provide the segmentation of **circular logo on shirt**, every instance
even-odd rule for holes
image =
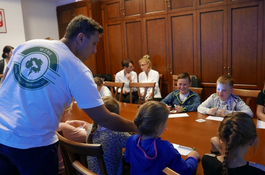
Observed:
[[[22,87],[30,90],[34,90],[42,88],[50,83],[54,83],[54,81],[58,76],[57,72],[58,70],[58,58],[57,54],[53,51],[47,48],[41,47],[34,47],[23,51],[21,54],[20,62],[15,61],[13,71],[16,80],[20,85]]]

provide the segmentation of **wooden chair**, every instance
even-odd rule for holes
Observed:
[[[162,92],[162,84],[163,74],[159,74],[159,84],[160,92]]]
[[[256,98],[258,95],[260,91],[261,90],[254,90],[238,89],[233,89],[233,92],[232,93],[238,96],[242,97],[246,97],[246,102],[245,100],[246,105],[249,105],[252,98]]]
[[[132,90],[133,88],[137,88],[138,94],[138,98],[139,96],[138,102],[139,104],[143,104],[145,101],[145,97],[147,93],[147,89],[150,88],[154,89],[152,91],[152,95],[151,100],[155,99],[154,98],[154,94],[155,82],[145,83],[139,83],[131,82],[130,84],[129,82],[130,94],[130,103],[132,103]],[[140,90],[140,88],[145,88],[145,90],[144,95],[141,95]]]
[[[178,75],[172,75],[173,84],[172,82],[173,87],[173,91],[177,90],[178,89],[177,86]]]
[[[85,175],[97,175],[97,174],[91,171],[80,163],[79,161],[75,160],[72,164],[72,165],[80,174]]]
[[[73,166],[79,167],[78,163],[74,163],[76,160],[81,163],[84,167],[88,167],[87,162],[87,156],[93,156],[97,157],[98,163],[99,163],[100,171],[102,175],[106,175],[107,173],[105,163],[103,157],[103,152],[102,145],[100,144],[93,144],[81,143],[69,140],[64,137],[61,131],[56,131],[57,135],[59,139],[59,143],[65,167],[66,173],[68,175],[73,175],[78,174],[78,173]]]
[[[167,167],[163,169],[163,174],[168,175],[181,175],[171,169]]]
[[[118,93],[118,88],[120,88],[122,93],[124,85],[124,83],[122,82],[114,82],[106,81],[105,80],[104,85],[110,87],[112,95],[112,96],[116,98],[116,97]],[[121,103],[122,99],[122,95],[119,96],[119,100]],[[115,88],[116,86],[116,90]]]

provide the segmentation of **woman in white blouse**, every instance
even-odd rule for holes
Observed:
[[[142,71],[139,75],[139,82],[155,82],[154,99],[155,101],[159,101],[162,99],[159,87],[159,73],[151,68],[152,68],[152,64],[150,60],[150,56],[149,55],[145,55],[139,60],[139,64],[143,72]],[[146,96],[145,101],[147,101],[151,99],[152,92],[152,88],[148,88]],[[144,88],[140,88],[140,93],[143,94],[144,94]]]

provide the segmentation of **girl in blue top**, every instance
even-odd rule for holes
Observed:
[[[169,113],[169,111],[166,105],[160,102],[154,101],[148,101],[141,106],[139,111],[134,121],[138,129],[138,134],[133,135],[129,137],[126,143],[125,152],[125,161],[130,163],[131,167],[131,174],[143,175],[156,174],[163,174],[162,171],[164,168],[168,167],[181,174],[182,175],[192,175],[196,171],[198,159],[201,157],[196,151],[192,151],[188,156],[187,160],[183,160],[180,154],[173,146],[170,142],[163,140],[159,137],[164,131],[167,125],[167,121]]]

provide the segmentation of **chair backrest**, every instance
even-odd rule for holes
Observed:
[[[163,174],[168,175],[181,175],[171,169],[167,167],[163,169]]]
[[[122,93],[124,85],[124,83],[122,82],[114,82],[106,81],[105,80],[104,85],[110,87],[112,95],[112,96],[116,98],[116,97],[118,93],[118,88],[120,88]],[[122,99],[122,95],[119,96],[119,100],[121,103]],[[115,88],[116,86],[116,90]]]
[[[106,167],[105,164],[103,157],[103,152],[102,145],[100,144],[93,144],[81,143],[70,140],[64,137],[63,136],[61,132],[57,132],[57,135],[59,139],[59,143],[65,167],[66,173],[68,175],[73,175],[77,173],[75,169],[72,165],[73,162],[77,160],[78,161],[85,167],[88,167],[87,162],[87,156],[93,156],[97,157],[98,162],[101,174],[106,175],[107,173]]]
[[[162,92],[162,84],[163,74],[159,74],[159,84],[160,92]]]
[[[238,89],[233,89],[233,92],[232,93],[238,96],[242,97],[246,97],[246,102],[245,100],[246,105],[249,105],[252,98],[256,98],[258,95],[260,91],[261,90],[254,90]]]
[[[85,175],[97,175],[97,174],[91,171],[80,163],[79,161],[75,160],[72,164],[72,165],[80,174]]]
[[[138,94],[138,98],[139,96],[138,102],[139,104],[143,104],[145,102],[145,98],[147,93],[148,88],[152,88],[152,91],[151,100],[155,99],[154,98],[154,94],[155,82],[143,83],[139,83],[131,82],[130,84],[129,82],[130,94],[130,103],[132,103],[132,90],[133,88],[137,88]],[[140,90],[140,88],[144,88],[145,89],[144,94],[145,95],[141,95]]]
[[[178,75],[172,75],[172,79],[173,81],[172,85],[173,87],[173,91],[177,90],[177,85]]]
[[[195,87],[190,87],[189,89],[196,93],[201,97],[202,92],[203,88]]]

